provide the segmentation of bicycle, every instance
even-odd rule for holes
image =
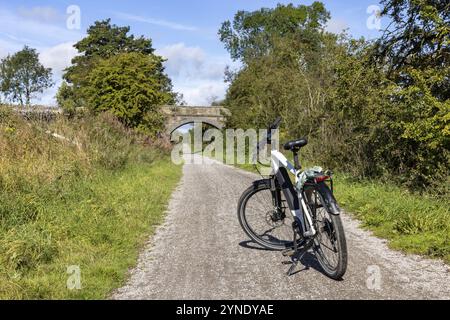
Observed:
[[[294,160],[293,166],[272,142],[273,133],[278,129],[281,123],[280,117],[269,128],[267,138],[258,144],[257,151],[258,156],[262,145],[272,144],[271,159],[272,172],[268,178],[256,181],[244,192],[239,201],[238,208],[238,216],[241,227],[252,240],[266,249],[282,251],[283,256],[291,258],[292,264],[288,272],[289,276],[293,274],[296,267],[306,253],[312,249],[325,274],[332,279],[341,280],[347,270],[347,249],[345,235],[340,215],[341,211],[333,194],[333,185],[332,172],[323,172],[322,168],[316,167],[303,171],[299,161],[299,151],[308,144],[307,139],[301,139],[288,142],[284,146],[284,150],[293,152]],[[295,184],[290,180],[289,172],[295,177]]]

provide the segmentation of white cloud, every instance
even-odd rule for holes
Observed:
[[[345,20],[341,19],[334,18],[330,19],[326,27],[326,31],[337,34],[349,28],[349,27],[348,23]]]
[[[74,42],[78,41],[84,35],[78,30],[71,30],[67,29],[65,21],[65,15],[50,7],[20,7],[17,11],[13,11],[0,7],[0,58],[8,54],[12,54],[20,50],[26,45],[37,49],[40,55],[40,61],[44,66],[52,68],[55,86],[47,90],[32,102],[51,105],[55,105],[55,96],[57,89],[61,83],[63,70],[70,65],[71,59],[75,56],[77,52],[73,47]]]
[[[68,30],[64,21],[60,21],[60,23],[52,23],[55,21],[45,20],[42,15],[39,19],[30,16],[26,17],[20,14],[6,9],[0,8],[0,25],[1,35],[8,38],[13,41],[20,42],[27,42],[26,44],[34,46],[42,45],[42,43],[48,44],[51,43],[58,43],[70,41],[74,41],[82,37],[80,30]]]
[[[22,45],[11,41],[10,40],[2,39],[0,37],[0,57],[4,57],[9,54],[13,53],[21,49],[22,47]]]
[[[0,59],[1,59],[7,56],[8,52],[5,50],[0,46]]]
[[[61,83],[59,80],[53,87],[46,90],[45,90],[43,94],[39,94],[32,102],[33,104],[49,106],[56,107],[57,105],[56,98],[55,98],[59,87]]]
[[[160,19],[156,19],[144,17],[127,13],[121,12],[114,12],[115,16],[120,19],[138,22],[145,23],[162,27],[164,27],[175,30],[184,31],[195,31],[199,29],[197,27],[185,25],[170,21]]]
[[[185,75],[191,76],[193,73],[197,74],[200,69],[202,69],[206,61],[206,55],[204,51],[198,47],[188,47],[183,43],[178,43],[176,44],[167,46],[157,50],[157,54],[163,56],[167,61],[165,64],[167,72],[174,76],[179,76],[183,73]]]
[[[66,68],[71,65],[71,60],[76,56],[78,52],[73,46],[75,42],[67,42],[48,48],[44,48],[40,50],[40,60],[43,65],[48,68],[52,68],[53,72],[55,76],[61,77],[62,71]]]
[[[41,62],[47,67],[51,67],[56,73],[60,74],[63,69],[69,65],[71,60],[77,52],[73,45],[83,35],[78,31],[69,30],[65,27],[65,23],[57,24],[49,23],[65,17],[59,14],[57,10],[51,7],[21,7],[15,12],[0,7],[0,54],[3,55],[15,53],[20,50],[26,45],[37,49],[40,54]]]
[[[58,89],[62,82],[62,77],[64,69],[65,69],[71,65],[71,60],[77,55],[78,51],[73,47],[74,43],[72,42],[65,42],[52,47],[42,48],[39,49],[40,57],[40,61],[44,66],[48,68],[52,68],[53,76],[53,80],[55,84],[52,88],[46,90],[40,99],[38,99],[39,103],[47,105],[56,105],[55,97]]]
[[[211,104],[213,98],[223,99],[225,95],[227,89],[227,85],[222,81],[199,81],[192,83],[182,83],[175,86],[175,90],[183,94],[184,98],[188,105],[197,106],[206,106]]]
[[[173,82],[175,91],[182,93],[186,102],[191,105],[210,105],[212,96],[220,99],[224,98],[227,86],[224,82],[224,72],[227,65],[233,62],[226,56],[216,56],[208,55],[205,51],[198,47],[187,46],[183,43],[177,43],[158,49],[156,53],[167,59],[165,63],[166,71]]]
[[[64,15],[60,14],[55,8],[49,6],[45,6],[27,7],[21,6],[18,10],[18,15],[24,18],[46,23],[51,23],[64,20]]]

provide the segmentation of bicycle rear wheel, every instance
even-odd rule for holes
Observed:
[[[308,202],[313,212],[314,224],[317,230],[317,234],[314,240],[314,250],[318,261],[326,275],[331,278],[336,280],[340,280],[346,272],[347,266],[347,248],[344,230],[340,215],[331,212],[329,202],[327,206],[325,199],[332,201],[335,208],[339,208],[332,195],[330,189],[324,185],[320,188],[311,189],[307,194]]]
[[[282,250],[293,247],[293,230],[292,225],[294,221],[293,217],[281,192],[281,205],[276,207],[270,187],[266,184],[257,184],[247,189],[242,196],[239,202],[238,209],[238,216],[241,226],[248,236],[254,241],[265,248],[273,250]]]

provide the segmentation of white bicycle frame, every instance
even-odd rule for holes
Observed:
[[[302,227],[305,232],[303,236],[306,237],[311,237],[316,236],[317,232],[314,227],[312,219],[310,210],[301,192],[298,192],[298,198],[301,208],[294,210],[290,208],[294,218],[298,218],[302,225]],[[272,143],[271,160],[272,170],[275,175],[280,169],[282,167],[286,168],[291,174],[295,176],[295,183],[297,184],[299,181],[299,177],[301,173],[301,170],[297,170],[294,165],[292,165],[282,153],[276,150],[276,146]],[[307,221],[308,226],[305,225]],[[306,217],[306,221],[305,221],[304,217]]]

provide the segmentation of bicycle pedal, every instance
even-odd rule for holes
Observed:
[[[293,249],[287,249],[283,251],[282,254],[285,257],[293,257],[296,253],[297,252]]]

